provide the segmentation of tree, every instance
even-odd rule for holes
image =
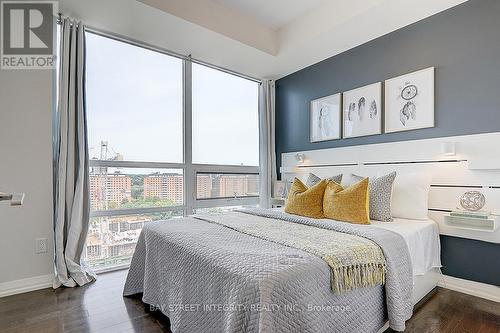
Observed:
[[[119,208],[139,208],[158,207],[173,206],[177,204],[173,201],[169,199],[163,199],[156,197],[148,197],[146,198],[140,197],[138,198],[134,198],[129,202],[125,202],[121,204]]]
[[[140,199],[143,195],[143,186],[141,185],[133,185],[131,189],[131,195],[133,199]]]

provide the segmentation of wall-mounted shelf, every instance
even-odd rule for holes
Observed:
[[[438,224],[439,230],[441,235],[470,239],[493,243],[500,244],[500,229],[498,226],[500,221],[498,216],[496,217],[495,228],[493,229],[487,230],[483,227],[478,228],[474,226],[451,224],[449,222],[447,216],[451,216],[449,212],[437,211],[433,211],[429,210],[429,217]]]
[[[467,230],[475,231],[490,232],[494,232],[497,230],[499,223],[499,217],[495,216],[491,216],[490,218],[486,219],[471,218],[446,215],[444,219],[445,224],[451,227]]]
[[[286,199],[284,198],[271,198],[270,200],[270,204],[272,208],[274,208],[281,207],[285,205]]]

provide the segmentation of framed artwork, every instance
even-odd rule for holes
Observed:
[[[285,181],[275,181],[274,184],[274,197],[277,198],[286,198],[287,194],[287,182]]]
[[[385,81],[385,132],[387,133],[424,128],[435,127],[434,116],[434,67],[425,69],[390,79]]]
[[[341,129],[341,112],[340,108],[341,102],[341,93],[336,94],[310,101],[310,141],[315,142],[338,139],[341,139],[340,127]]]
[[[380,82],[372,84],[348,91],[343,93],[343,137],[348,138],[379,134],[383,133],[382,132],[381,101],[382,97],[382,83]]]

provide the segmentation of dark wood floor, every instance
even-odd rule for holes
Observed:
[[[0,298],[0,332],[28,332],[33,333],[56,332],[169,332],[167,319],[159,313],[152,313],[136,298],[123,298],[121,294],[127,271],[119,271],[100,275],[96,283],[81,288],[52,290],[46,289],[23,294]],[[500,304],[445,289],[439,290],[419,309],[408,323],[406,332],[441,332],[500,333]]]

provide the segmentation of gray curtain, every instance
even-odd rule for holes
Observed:
[[[260,86],[259,97],[259,121],[260,143],[260,207],[267,208],[270,206],[270,200],[273,194],[273,186],[274,182],[277,178],[276,169],[275,140],[275,82],[272,80],[264,80]]]
[[[54,192],[54,226],[55,248],[55,264],[56,274],[53,287],[57,288],[62,285],[68,287],[81,286],[95,280],[95,274],[81,262],[89,224],[89,212],[90,208],[88,194],[89,180],[88,171],[89,163],[88,159],[85,102],[85,39],[83,23],[63,18],[60,35],[60,51],[58,105],[55,117],[54,140],[54,159],[55,163]]]

